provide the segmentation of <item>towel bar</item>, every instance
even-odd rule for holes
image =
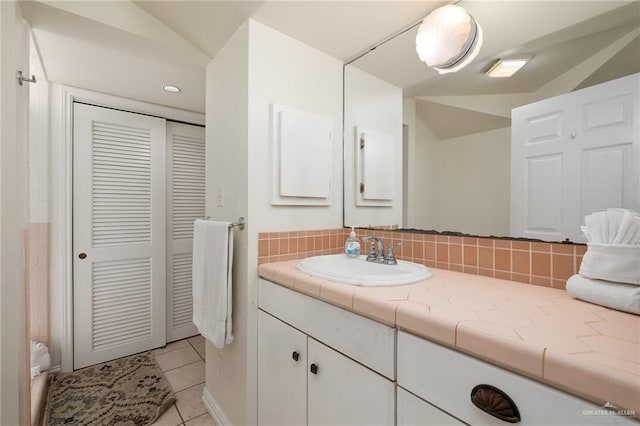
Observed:
[[[230,228],[234,228],[236,227],[240,229],[240,230],[244,230],[245,229],[246,221],[244,217],[239,217],[238,221],[236,222],[231,223],[227,226]],[[203,219],[208,220],[212,219],[211,218],[210,216],[207,216]]]

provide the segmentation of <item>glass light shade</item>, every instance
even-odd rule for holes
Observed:
[[[439,8],[430,13],[423,21],[419,28],[416,38],[416,50],[420,59],[429,66],[435,69],[441,74],[458,71],[472,61],[478,54],[482,41],[482,29],[475,19],[463,8],[455,5],[448,5]]]
[[[490,77],[503,78],[510,77],[522,68],[528,61],[528,59],[508,59],[504,60],[498,59],[485,74]]]

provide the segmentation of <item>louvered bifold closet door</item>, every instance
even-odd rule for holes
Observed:
[[[76,369],[161,346],[166,343],[166,287],[165,280],[166,232],[166,125],[163,119],[76,103],[74,107],[73,178],[74,330],[74,368]]]
[[[167,210],[168,221],[167,240],[167,341],[174,341],[195,335],[199,332],[192,321],[193,313],[192,288],[192,253],[194,220],[205,216],[205,131],[202,127],[171,122],[167,122],[168,179],[169,191]]]

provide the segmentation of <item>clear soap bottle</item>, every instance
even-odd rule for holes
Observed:
[[[360,255],[360,244],[357,238],[356,233],[353,226],[348,238],[345,243],[345,253],[348,257],[355,258]]]

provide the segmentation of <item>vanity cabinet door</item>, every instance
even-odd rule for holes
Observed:
[[[308,425],[394,425],[395,409],[395,387],[394,383],[343,355],[311,338],[308,338]]]
[[[307,336],[294,328],[258,309],[258,425],[306,425],[307,346]]]

